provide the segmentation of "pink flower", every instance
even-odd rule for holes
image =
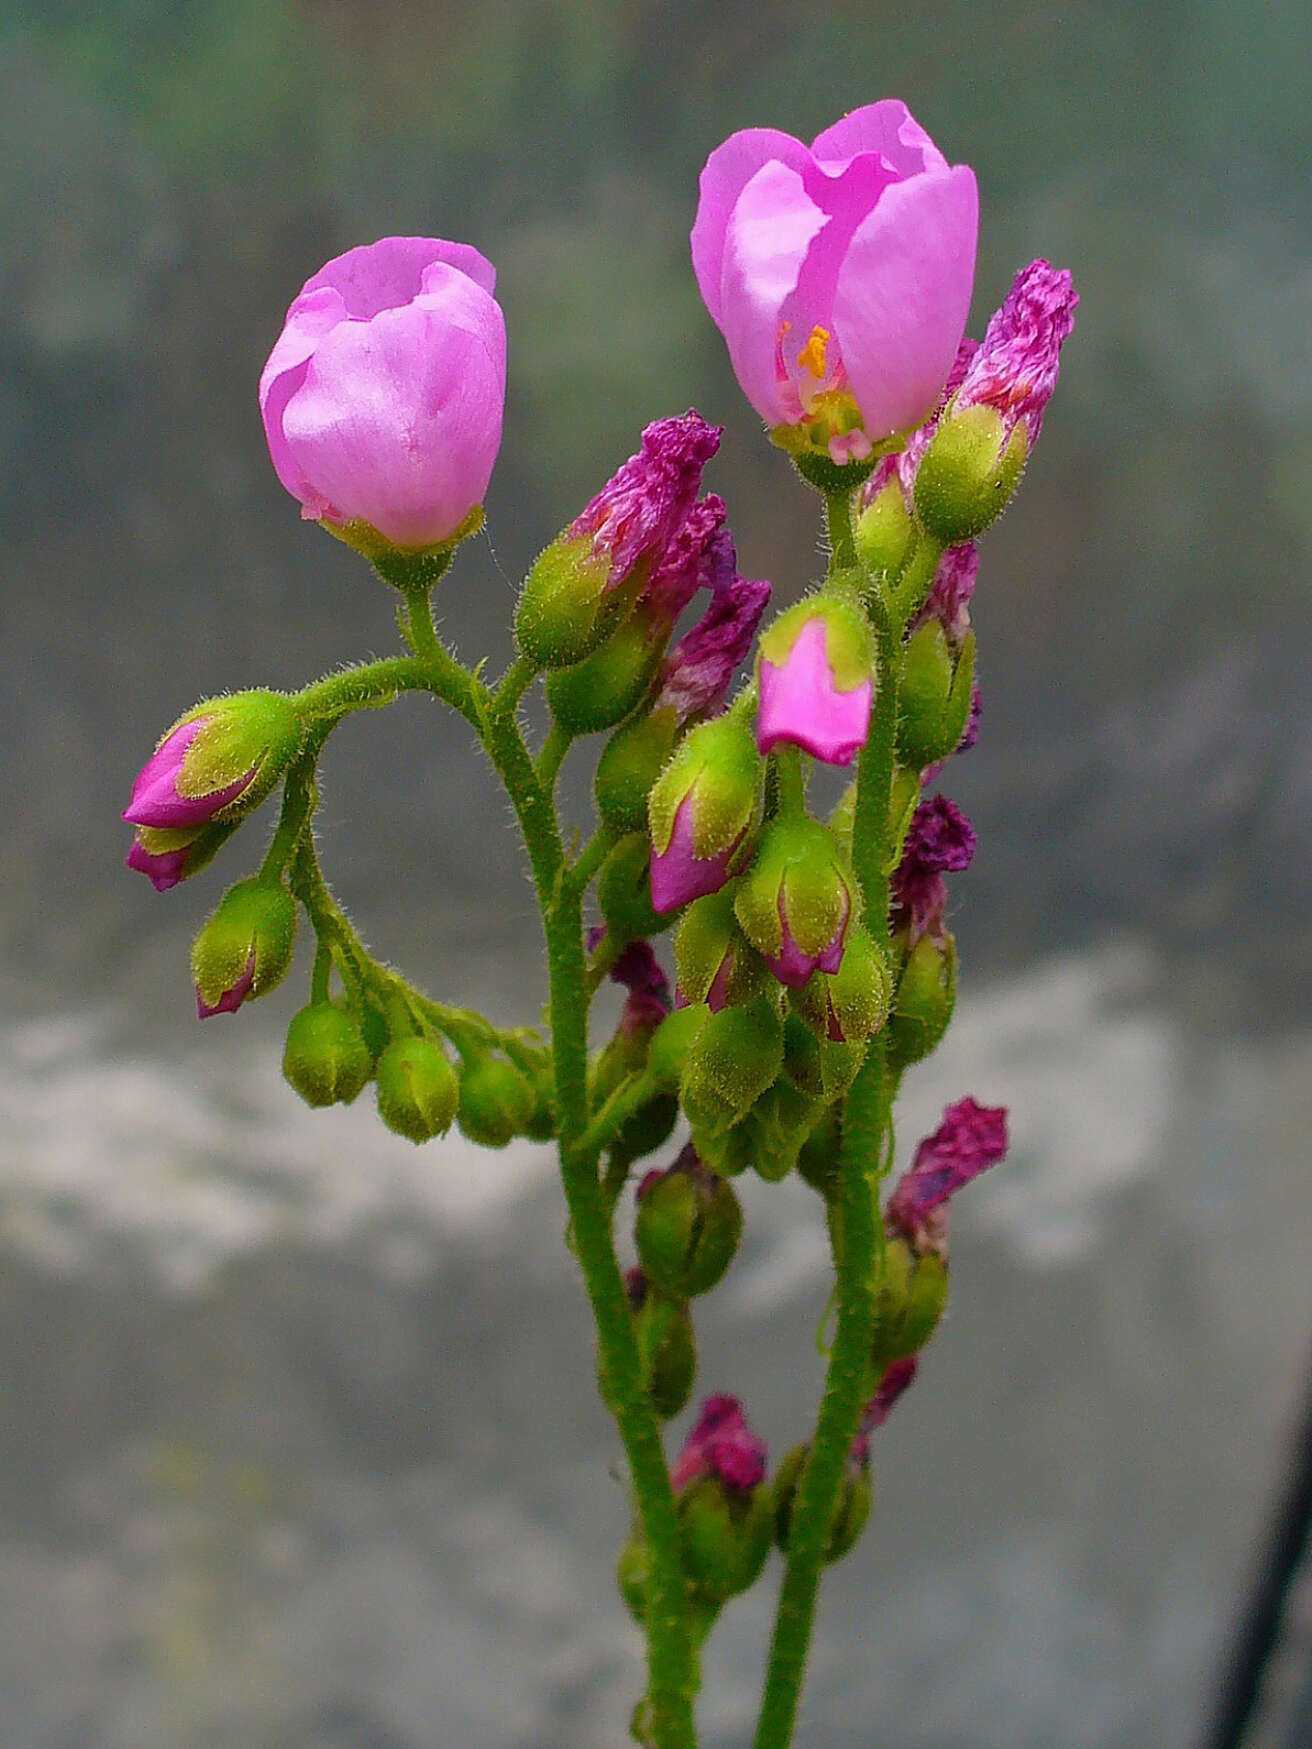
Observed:
[[[187,794],[186,757],[191,746],[212,719],[204,715],[184,721],[169,732],[135,778],[129,804],[121,817],[130,823],[151,828],[170,830],[200,825],[209,821],[224,807],[241,796],[257,776],[258,762],[237,778],[197,794]]]
[[[776,662],[770,650],[763,648],[760,670],[757,742],[762,755],[781,743],[796,745],[822,761],[846,767],[866,741],[874,686],[868,668],[856,684],[843,688],[830,653],[831,641],[842,634],[820,611],[802,621],[789,649]]]
[[[302,503],[302,516],[340,526],[362,522],[397,547],[422,550],[447,543],[484,497],[500,444],[505,384],[505,321],[494,297],[495,269],[469,245],[428,238],[388,237],[335,258],[304,284],[260,379],[260,404],[273,464],[285,488]]]
[[[1024,421],[1030,451],[1039,437],[1043,412],[1056,386],[1060,349],[1072,331],[1078,299],[1069,271],[1056,269],[1040,257],[1019,272],[1004,302],[990,320],[983,340],[967,367],[952,407],[953,414],[979,404],[991,406],[1003,416],[1003,446],[1019,421]]]
[[[950,166],[900,101],[886,100],[853,112],[819,135],[811,146],[773,129],[752,129],[735,134],[712,153],[701,175],[699,205],[691,239],[694,270],[705,305],[726,339],[734,371],[749,401],[771,428],[802,425],[835,462],[868,457],[874,444],[923,422],[941,394],[963,334],[973,282],[978,211],[975,177],[967,166]]]
[[[1006,1108],[986,1108],[968,1096],[945,1110],[939,1129],[920,1143],[912,1165],[897,1184],[884,1214],[887,1232],[904,1238],[918,1251],[932,1250],[946,1256],[948,1202],[958,1190],[1005,1157],[1008,1145]]]
[[[650,862],[651,905],[664,916],[697,898],[719,891],[728,878],[730,865],[746,833],[745,824],[725,847],[707,856],[697,856],[694,843],[698,797],[694,786],[678,805],[669,839],[663,851],[653,845]]]
[[[791,928],[788,905],[789,894],[786,880],[779,893],[778,910],[781,927],[781,945],[777,953],[762,956],[777,980],[790,989],[802,989],[817,971],[832,975],[837,972],[842,964],[846,933],[850,915],[850,902],[844,894],[841,917],[828,942],[816,953],[808,952],[798,944]]]

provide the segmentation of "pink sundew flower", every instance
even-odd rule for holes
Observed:
[[[362,522],[399,548],[424,549],[446,544],[484,497],[500,445],[505,387],[504,315],[494,298],[495,269],[469,245],[429,238],[389,237],[336,257],[308,280],[293,304],[260,379],[260,405],[273,465],[283,485],[301,503],[303,517],[339,526]]]
[[[207,1002],[199,987],[196,988],[197,1014],[200,1019],[209,1018],[219,1014],[235,1013],[251,993],[254,985],[257,968],[257,949],[252,947],[245,968],[233,984],[221,993],[212,1005]]]
[[[669,843],[662,852],[653,845],[650,861],[650,884],[653,909],[664,916],[697,898],[719,891],[728,878],[730,865],[746,829],[726,848],[711,857],[697,857],[694,847],[694,817],[696,805],[695,785],[677,808]]]
[[[587,538],[594,552],[610,560],[606,589],[615,589],[627,580],[640,562],[659,565],[694,506],[705,465],[717,451],[723,428],[709,426],[692,408],[686,414],[653,422],[643,430],[639,451],[622,465],[560,537],[564,543]],[[688,600],[700,584],[694,582]]]
[[[131,798],[121,818],[138,826],[168,830],[203,825],[246,790],[257,774],[257,766],[220,788],[195,796],[182,793],[178,786],[189,747],[211,719],[203,716],[186,721],[169,733],[135,778]],[[130,851],[128,865],[146,872],[141,857],[134,862]]]
[[[1003,1158],[1008,1148],[1007,1109],[988,1108],[967,1097],[945,1109],[940,1127],[920,1143],[912,1165],[899,1181],[884,1212],[887,1232],[905,1238],[917,1252],[931,1250],[946,1257],[948,1205],[953,1194]]]
[[[953,407],[954,413],[979,404],[992,406],[1003,418],[1003,445],[1019,422],[1024,421],[1029,450],[1039,437],[1043,413],[1057,383],[1060,348],[1073,330],[1077,298],[1070,273],[1039,258],[1020,271],[1002,305],[990,320],[983,340],[964,373]]]
[[[760,667],[760,695],[757,722],[757,743],[763,756],[780,743],[794,744],[824,762],[846,767],[864,743],[868,731],[873,689],[869,677],[850,690],[839,690],[828,651],[829,628],[823,615],[818,614],[803,626],[783,661],[776,664],[763,655]]]
[[[942,393],[966,324],[974,271],[979,206],[974,174],[967,166],[950,166],[901,101],[885,100],[852,112],[817,137],[810,146],[773,128],[736,132],[711,154],[701,175],[699,206],[691,237],[692,260],[701,295],[724,338],[741,388],[769,427],[815,425],[835,462],[868,457],[874,444],[923,422]]]
[[[707,1398],[671,1472],[671,1482],[676,1494],[704,1476],[713,1476],[732,1491],[747,1493],[760,1484],[766,1475],[767,1449],[764,1443],[750,1428],[739,1400],[733,1396],[721,1394]]]

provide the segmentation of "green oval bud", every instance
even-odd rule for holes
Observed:
[[[234,1011],[243,1001],[259,997],[275,987],[286,974],[292,959],[297,915],[295,903],[285,888],[255,877],[238,883],[230,888],[193,941],[191,964],[201,1016]]]
[[[881,489],[855,520],[854,536],[858,557],[868,570],[883,576],[897,576],[908,558],[914,531],[914,524],[908,510],[900,481],[895,474]]]
[[[649,611],[641,604],[584,660],[549,674],[545,688],[548,706],[559,725],[574,735],[584,735],[612,728],[630,715],[647,695],[664,650],[666,635],[655,624]]]
[[[676,1010],[660,1023],[650,1041],[647,1058],[647,1074],[662,1090],[673,1091],[680,1086],[691,1048],[709,1018],[709,1011],[704,1004],[693,1004]]]
[[[951,1019],[955,1000],[955,945],[950,935],[944,942],[926,934],[916,943],[905,963],[885,1033],[889,1064],[901,1069],[928,1056],[940,1042]]]
[[[650,869],[651,845],[645,833],[635,832],[621,839],[608,856],[600,873],[597,892],[598,904],[608,928],[618,944],[664,932],[673,919],[654,910],[651,898]]]
[[[848,1464],[824,1557],[827,1564],[837,1562],[855,1545],[870,1516],[873,1492],[868,1466]],[[794,1448],[786,1455],[776,1477],[772,1495],[774,1539],[781,1552],[787,1554],[793,1511],[809,1459],[809,1447],[804,1444]]]
[[[770,1490],[764,1483],[747,1492],[729,1489],[713,1477],[704,1477],[690,1484],[677,1499],[684,1569],[690,1583],[711,1600],[722,1601],[749,1588],[760,1574],[770,1547],[774,1519]]]
[[[648,1282],[643,1301],[635,1316],[636,1333],[647,1391],[656,1413],[661,1419],[670,1419],[681,1411],[690,1398],[696,1370],[696,1348],[691,1313],[686,1301],[663,1292]]]
[[[394,1039],[379,1057],[375,1071],[378,1112],[387,1128],[417,1144],[446,1133],[455,1117],[458,1091],[455,1072],[443,1051],[430,1040],[408,1034]]]
[[[1005,508],[1020,479],[1028,453],[1028,435],[1025,420],[1018,420],[1004,450],[1004,421],[996,409],[982,402],[956,412],[950,406],[940,419],[917,470],[914,494],[916,519],[932,537],[948,547],[978,537]]]
[[[503,1148],[515,1137],[525,1133],[534,1116],[535,1104],[534,1091],[521,1071],[509,1061],[489,1054],[480,1053],[465,1058],[460,1067],[457,1121],[460,1130],[471,1142],[492,1148]]]
[[[668,706],[624,724],[609,738],[601,754],[594,779],[594,798],[599,819],[617,833],[646,832],[649,793],[672,752],[677,732],[677,714]]]
[[[611,622],[606,586],[611,570],[609,556],[594,551],[591,539],[585,536],[570,540],[557,540],[545,549],[529,572],[515,613],[515,634],[520,649],[539,669],[552,670],[579,662],[602,641]]]
[[[801,1091],[787,1078],[782,1077],[764,1093],[744,1120],[743,1126],[751,1138],[751,1164],[761,1178],[768,1182],[779,1182],[793,1170],[804,1142],[823,1114],[825,1108],[819,1100]]]
[[[296,1013],[289,1024],[282,1065],[285,1079],[312,1108],[352,1102],[373,1075],[373,1058],[357,1021],[342,1003],[326,1001],[310,1003]]]
[[[708,1291],[723,1277],[739,1244],[742,1227],[742,1209],[729,1183],[705,1167],[693,1151],[687,1149],[676,1164],[663,1173],[650,1175],[638,1189],[635,1229],[637,1251],[646,1275],[670,1293],[686,1298]]]
[[[962,739],[969,713],[975,658],[974,633],[968,634],[955,660],[943,629],[937,620],[929,620],[918,628],[908,640],[899,701],[900,715],[897,732],[897,753],[904,766],[918,770],[952,755]]]
[[[675,961],[680,989],[690,1002],[698,1003],[713,1000],[716,1008],[729,1004],[740,1004],[766,992],[770,980],[767,968],[746,942],[734,916],[732,886],[693,901],[682,914],[675,936]]]
[[[747,1112],[778,1076],[783,1060],[782,1025],[778,1009],[771,1000],[764,998],[740,1007],[729,1007],[709,1016],[697,1035],[688,1056],[682,1083],[685,1108],[689,1100],[713,1111],[717,1106],[724,1114],[726,1125]]]
[[[845,939],[844,932],[860,920],[861,892],[845,853],[829,828],[807,817],[777,818],[769,822],[761,836],[752,863],[737,885],[734,898],[734,913],[749,942],[780,976],[790,976],[783,968],[794,952],[814,958]],[[791,938],[785,942],[785,921]]]
[[[946,1307],[949,1283],[946,1264],[935,1252],[915,1253],[905,1239],[897,1235],[886,1241],[883,1270],[877,1295],[870,1359],[873,1378],[881,1378],[889,1365],[918,1353],[935,1333]]]

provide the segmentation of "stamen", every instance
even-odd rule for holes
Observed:
[[[823,380],[826,373],[826,350],[830,335],[829,331],[818,325],[813,328],[807,343],[798,355],[798,366],[809,371],[817,381]]]

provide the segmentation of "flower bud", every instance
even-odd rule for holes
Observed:
[[[792,994],[792,1004],[819,1036],[839,1043],[868,1039],[881,1029],[888,1015],[892,992],[891,978],[885,956],[864,929],[854,926],[848,930],[841,964],[835,973],[815,972],[806,985]]]
[[[838,596],[818,596],[802,601],[782,614],[761,638],[758,669],[759,701],[756,742],[763,756],[780,744],[796,745],[824,762],[847,766],[867,739],[876,665],[873,641],[865,615],[855,603]]]
[[[872,1503],[872,1485],[867,1462],[849,1459],[845,1470],[839,1499],[824,1555],[825,1563],[837,1562],[854,1546],[869,1519]],[[781,1552],[787,1553],[797,1495],[802,1485],[810,1455],[810,1444],[801,1444],[787,1453],[776,1475],[772,1492],[774,1539]]]
[[[673,751],[678,724],[674,710],[667,707],[644,713],[617,729],[604,746],[596,769],[593,790],[599,820],[612,830],[622,834],[647,831],[649,793]]]
[[[941,936],[925,935],[912,947],[902,971],[886,1029],[886,1048],[889,1063],[901,1069],[924,1059],[938,1046],[949,1024],[955,1004],[956,982],[956,953],[954,939],[948,934]]]
[[[393,1039],[380,1056],[375,1069],[378,1112],[384,1124],[393,1132],[419,1144],[446,1133],[455,1117],[459,1090],[455,1071],[441,1048],[430,1040],[412,1034]]]
[[[753,1434],[736,1399],[725,1395],[708,1398],[672,1470],[671,1481],[675,1488],[685,1572],[691,1585],[709,1599],[719,1602],[750,1587],[759,1574],[769,1549],[773,1519],[769,1488],[764,1486],[766,1451],[763,1443]]]
[[[645,832],[635,832],[619,840],[603,864],[598,881],[597,901],[608,930],[625,942],[658,934],[668,927],[670,919],[654,907],[652,897],[650,844]]]
[[[134,841],[125,859],[125,866],[146,875],[158,892],[167,891],[207,866],[222,845],[235,829],[235,823],[215,823],[204,826],[170,829],[164,828],[138,827]]]
[[[969,632],[955,658],[942,625],[934,618],[918,626],[907,642],[899,701],[897,754],[905,767],[918,770],[950,756],[961,743],[970,713],[975,663],[975,635]]]
[[[1068,273],[1038,259],[1019,273],[1004,303],[990,320],[986,333],[924,451],[915,475],[915,510],[920,525],[946,546],[976,538],[1007,504],[1040,431],[1043,412],[1056,384],[1060,349],[1072,330],[1077,299]]]
[[[831,831],[809,818],[775,818],[763,832],[751,865],[739,883],[733,907],[746,937],[780,982],[791,988],[801,988],[817,969],[833,973],[841,964],[848,925],[858,920],[859,890],[848,863]]]
[[[682,1098],[690,1117],[694,1108],[723,1130],[748,1111],[778,1076],[783,1060],[782,1024],[777,1009],[768,999],[762,998],[745,1006],[725,1008],[707,1018],[689,1049],[682,1079]]]
[[[854,536],[858,558],[867,570],[881,576],[897,576],[909,557],[915,530],[904,491],[898,476],[895,456],[884,457],[861,492],[860,502],[863,506],[855,519]]]
[[[743,938],[733,911],[732,893],[726,888],[717,893],[695,900],[682,915],[675,937],[675,956],[680,991],[687,1002],[706,1003],[713,1013],[732,1003],[744,1003],[763,993],[769,980],[765,966]]]
[[[463,1057],[460,1068],[457,1122],[460,1130],[471,1142],[491,1148],[503,1148],[515,1137],[525,1133],[533,1119],[536,1102],[533,1089],[521,1071],[507,1059],[480,1052]]]
[[[918,1256],[905,1239],[895,1233],[885,1240],[883,1269],[877,1293],[870,1356],[871,1367],[880,1375],[893,1363],[913,1357],[928,1343],[938,1326],[947,1303],[948,1280],[945,1262],[931,1250]]]
[[[263,995],[279,983],[290,967],[297,915],[294,901],[284,887],[252,878],[231,887],[193,942],[191,962],[200,1019],[236,1011],[245,1000]]]
[[[750,729],[737,712],[697,726],[685,738],[650,793],[651,887],[655,908],[666,914],[723,886],[746,838],[755,810],[763,767]]]
[[[636,598],[694,504],[703,468],[718,447],[720,430],[709,426],[691,409],[685,416],[654,422],[643,431],[640,451],[618,470],[570,527],[538,559],[527,578],[516,615],[516,635],[521,649],[539,668],[552,669],[579,662],[604,638],[617,615]]]
[[[672,1091],[680,1086],[687,1060],[694,1044],[709,1017],[709,1011],[704,1005],[696,1004],[676,1010],[661,1023],[652,1037],[647,1056],[647,1074],[655,1084],[665,1090]]]
[[[696,1366],[696,1348],[690,1309],[686,1299],[663,1290],[639,1269],[628,1271],[626,1282],[645,1385],[655,1411],[664,1420],[680,1412],[690,1397]],[[610,1401],[603,1368],[601,1381],[603,1397]]]
[[[797,1163],[802,1146],[823,1114],[824,1107],[817,1098],[802,1091],[790,1080],[781,1075],[757,1100],[740,1124],[751,1167],[767,1182],[778,1182],[788,1175]]]
[[[296,750],[301,729],[298,715],[288,699],[270,691],[256,690],[203,702],[177,721],[164,736],[134,782],[132,796],[122,818],[136,825],[157,830],[193,829],[215,820],[232,821],[246,814],[263,800]]]
[[[686,1298],[708,1291],[722,1278],[737,1248],[742,1230],[742,1210],[732,1187],[704,1165],[690,1144],[668,1170],[649,1173],[638,1188],[634,1240],[646,1275],[670,1293]]]
[[[295,1013],[289,1025],[283,1057],[283,1074],[294,1090],[312,1107],[351,1103],[373,1075],[374,1061],[357,1022],[344,1003],[316,1000]]]
[[[549,673],[545,688],[548,705],[557,723],[572,735],[585,735],[614,727],[633,712],[648,693],[664,649],[665,627],[656,623],[647,608],[641,603],[600,645],[581,661]]]

